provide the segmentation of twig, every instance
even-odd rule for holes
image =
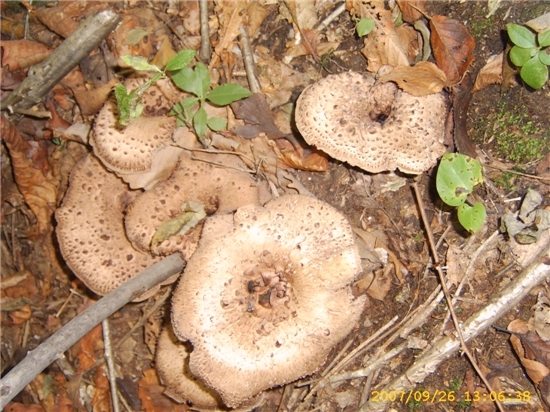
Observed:
[[[314,28],[319,32],[323,30],[334,20],[341,14],[346,10],[346,3],[345,1],[339,6],[320,23]]]
[[[462,349],[470,361],[477,373],[484,383],[488,391],[492,392],[491,385],[477,364],[473,356],[469,350],[464,339],[459,321],[454,310],[453,305],[447,286],[444,275],[440,266],[437,252],[435,248],[436,243],[435,243],[429,222],[425,214],[423,201],[420,195],[420,191],[418,187],[418,183],[414,181],[413,186],[416,198],[428,238],[429,245],[432,252],[434,264],[439,277],[440,283],[446,299],[447,303],[455,328]],[[502,404],[496,398],[494,401],[500,411],[504,412]]]
[[[256,76],[254,59],[250,43],[250,40],[247,28],[242,23],[239,28],[240,30],[240,40],[239,44],[241,49],[244,64],[250,89],[254,93],[261,93],[261,88],[257,76]]]
[[[89,17],[62,43],[44,60],[30,69],[27,77],[10,95],[3,99],[0,106],[3,111],[10,105],[15,109],[28,109],[34,105],[40,103],[46,94],[101,42],[106,36],[116,28],[121,19],[113,10],[105,10]]]
[[[543,249],[519,275],[491,299],[484,308],[474,314],[463,323],[462,332],[465,340],[469,341],[483,332],[524,298],[536,287],[544,281],[550,279],[550,242],[547,242]],[[416,384],[421,382],[438,367],[440,363],[451,357],[460,347],[460,343],[451,337],[445,336],[434,342],[430,348],[417,358],[413,365],[408,368],[405,372],[384,387],[379,389],[381,391],[403,391],[407,392],[413,390]],[[360,408],[360,412],[383,411],[387,405],[386,402],[371,402]]]
[[[537,176],[529,174],[518,172],[510,169],[506,169],[490,165],[484,164],[484,167],[486,167],[490,168],[504,172],[518,175],[523,177],[541,180],[543,181],[550,182],[550,178],[541,176]]]
[[[200,20],[201,45],[199,54],[202,61],[206,64],[210,61],[211,51],[209,36],[208,11],[208,0],[199,0]]]
[[[118,310],[124,305],[171,276],[183,270],[184,263],[179,254],[175,253],[155,264],[137,276],[131,279],[91,306],[74,318],[45,341],[37,348],[31,352],[3,378],[0,381],[0,410],[45,368],[54,361],[95,326]]]
[[[117,393],[116,373],[111,342],[110,329],[109,325],[108,318],[107,318],[102,321],[102,326],[104,345],[104,356],[106,360],[108,372],[108,377],[110,386],[112,403],[113,407],[113,412],[118,412],[120,411]]]

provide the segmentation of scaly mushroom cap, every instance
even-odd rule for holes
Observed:
[[[121,175],[147,173],[153,168],[155,156],[160,153],[162,158],[156,166],[160,169],[154,176],[141,180],[146,180],[140,187],[147,187],[152,185],[151,181],[158,181],[168,177],[176,163],[181,149],[169,147],[172,142],[172,135],[176,125],[175,117],[167,115],[173,103],[169,100],[177,96],[165,90],[168,86],[163,83],[168,80],[160,80],[158,84],[152,85],[143,96],[143,114],[124,128],[119,122],[119,114],[116,99],[113,97],[107,101],[96,117],[92,137],[90,141],[96,154],[107,168]],[[130,92],[147,80],[143,78],[127,79],[125,84]],[[133,184],[132,188],[136,188],[140,184]]]
[[[399,168],[404,173],[419,174],[434,166],[438,158],[444,154],[445,148],[442,143],[447,108],[443,94],[435,94],[417,97],[400,90],[392,83],[374,85],[374,76],[351,72],[347,72],[334,75],[330,75],[307,87],[298,98],[296,109],[296,124],[305,140],[335,158],[373,173]]]
[[[125,235],[123,219],[125,207],[132,201],[136,194],[129,190],[128,186],[115,175],[107,171],[96,157],[90,154],[76,164],[70,175],[70,184],[63,200],[63,204],[56,212],[57,227],[56,232],[62,254],[67,264],[78,278],[82,280],[92,291],[100,295],[107,294],[126,281],[140,273],[158,260],[133,248]],[[145,294],[141,298],[145,298],[149,295]]]
[[[165,222],[181,213],[181,206],[188,201],[194,201],[203,205],[207,214],[220,213],[231,213],[241,206],[248,204],[259,204],[258,188],[248,173],[234,169],[247,169],[238,156],[225,154],[209,154],[196,152],[194,161],[187,154],[182,154],[173,174],[165,181],[159,183],[139,196],[128,208],[125,223],[127,235],[134,247],[144,252],[154,251],[159,254],[168,254],[180,250],[185,260],[189,258],[196,248],[200,235],[200,226],[183,235],[174,235],[152,248],[151,241],[158,228]],[[226,166],[222,167],[216,166],[212,163]]]
[[[169,326],[161,332],[157,346],[156,355],[156,368],[162,383],[167,387],[165,393],[179,402],[187,401],[192,403],[195,407],[212,409],[223,407],[223,403],[218,395],[190,372],[189,367],[189,354],[193,351],[189,342],[180,342],[174,335],[172,328]]]
[[[361,269],[360,259],[351,228],[344,216],[327,204],[316,199],[298,195],[288,195],[269,202],[265,207],[247,206],[238,209],[234,215],[215,216],[207,219],[198,248],[189,261],[172,299],[172,322],[176,336],[192,343],[194,349],[190,356],[190,370],[218,392],[227,406],[234,407],[263,390],[292,381],[316,371],[325,360],[330,350],[348,334],[359,319],[365,300],[364,296],[354,300],[349,286]]]

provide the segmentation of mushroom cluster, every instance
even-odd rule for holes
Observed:
[[[393,83],[375,84],[374,75],[367,73],[346,72],[338,74],[330,75],[307,87],[298,98],[296,109],[296,124],[305,140],[336,159],[347,162],[366,171],[374,173],[393,170],[399,168],[403,173],[418,174],[430,169],[445,152],[443,141],[447,107],[444,96],[440,93],[420,97],[409,94],[401,90]]]
[[[169,108],[178,95],[169,84],[159,81],[147,90],[143,96],[144,114],[124,129],[119,123],[115,100],[108,101],[96,118],[91,141],[94,151],[76,165],[70,176],[69,187],[62,204],[56,212],[58,240],[63,257],[70,268],[92,291],[100,295],[107,294],[157,261],[159,256],[180,250],[185,260],[191,255],[197,245],[204,216],[216,213],[228,213],[245,204],[258,204],[258,189],[239,156],[221,155],[214,159],[208,154],[192,157],[181,147],[174,147],[174,142],[181,144],[191,139],[198,145],[193,134],[184,128],[175,129],[175,118],[167,116]],[[151,245],[160,228],[186,214],[192,215],[192,222],[162,235],[157,248]],[[147,79],[139,78],[125,81],[129,91],[143,84]],[[150,296],[157,290],[157,286],[135,300],[141,300]],[[200,212],[183,210],[190,204],[197,205]],[[174,282],[176,275],[164,283]]]
[[[198,247],[190,259],[172,300],[172,324],[177,337],[192,344],[193,349],[189,356],[189,370],[221,397],[226,406],[235,407],[266,389],[287,383],[315,372],[325,360],[331,349],[351,331],[362,313],[366,297],[353,298],[350,286],[361,270],[360,258],[351,227],[344,216],[329,205],[316,199],[299,195],[287,195],[267,203],[264,207],[251,205],[241,207],[232,215],[211,216],[206,221]]]

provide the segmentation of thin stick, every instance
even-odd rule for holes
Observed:
[[[469,350],[463,337],[461,327],[453,307],[453,305],[446,283],[444,275],[440,266],[437,252],[435,248],[436,243],[435,243],[431,229],[424,210],[424,205],[420,195],[420,191],[418,187],[418,183],[414,181],[413,186],[416,198],[428,238],[429,245],[433,255],[434,265],[438,274],[441,286],[445,296],[447,303],[460,343],[462,349],[470,361],[475,370],[484,383],[488,391],[492,392],[493,390],[489,382],[477,364],[473,356]],[[500,411],[504,412],[504,409],[499,400],[495,399],[494,401]]]
[[[251,46],[250,41],[248,30],[242,23],[239,28],[240,30],[240,40],[239,44],[241,49],[244,64],[250,89],[254,93],[261,93],[261,88],[260,84],[256,75],[254,59]]]
[[[550,178],[546,177],[538,176],[533,175],[519,172],[513,170],[507,169],[485,164],[484,167],[486,167],[490,168],[504,172],[518,175],[523,177],[541,180],[544,181],[550,182]]]
[[[184,263],[179,254],[175,253],[160,261],[125,283],[81,313],[60,329],[29,354],[4,377],[0,381],[0,410],[44,369],[55,360],[62,356],[64,352],[80,339],[94,327],[126,304],[173,275],[183,270]]]
[[[209,36],[208,11],[208,0],[199,0],[200,20],[201,45],[199,54],[202,61],[206,64],[210,61],[211,51]]]
[[[339,6],[328,16],[318,25],[314,29],[320,32],[323,30],[334,20],[341,14],[346,10],[346,3],[345,1]]]
[[[104,353],[104,358],[105,356],[108,372],[108,377],[110,386],[112,403],[113,407],[113,412],[120,412],[120,411],[117,393],[116,372],[115,367],[112,347],[111,342],[110,329],[108,319],[104,319],[102,322],[102,326],[104,345],[105,348]]]
[[[34,105],[40,103],[46,94],[101,42],[106,36],[116,28],[121,19],[113,10],[105,10],[87,18],[79,27],[44,60],[30,69],[27,77],[10,95],[3,99],[0,105],[2,111],[11,105],[15,109],[28,109]]]

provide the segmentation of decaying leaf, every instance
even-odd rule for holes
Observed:
[[[402,66],[394,68],[392,71],[380,77],[379,82],[383,82],[392,81],[397,83],[399,87],[408,93],[417,96],[424,96],[429,94],[438,93],[447,85],[447,79],[445,73],[434,64],[430,62],[420,62],[413,66]]]
[[[169,220],[161,224],[153,236],[151,243],[153,250],[156,245],[176,235],[181,236],[186,234],[190,230],[196,226],[200,221],[206,217],[206,213],[203,205],[194,201],[187,201],[181,208],[181,213]]]
[[[405,22],[412,24],[416,21],[423,17],[421,11],[425,13],[425,8],[426,0],[397,0],[397,3],[402,13],[402,17]]]
[[[46,148],[38,142],[28,141],[24,139],[9,120],[2,116],[0,122],[2,134],[2,138],[6,144],[10,153],[16,183],[27,204],[35,215],[37,220],[36,232],[31,235],[42,236],[52,231],[52,216],[55,209],[59,182],[53,175],[48,160]]]
[[[8,66],[10,71],[28,68],[44,60],[52,51],[49,47],[37,42],[29,40],[14,40],[10,41],[3,41],[1,46],[3,51],[1,66]]]
[[[472,88],[472,93],[479,91],[491,84],[501,84],[503,77],[502,72],[504,53],[503,52],[498,55],[491,56],[488,60],[485,66],[478,72],[473,89]]]
[[[469,259],[465,252],[460,248],[453,245],[449,245],[446,256],[447,276],[447,289],[454,285],[457,285],[462,279],[466,271],[469,261]]]
[[[17,310],[13,311],[10,312],[9,315],[14,325],[18,325],[23,323],[29,320],[32,314],[32,312],[31,308],[29,304],[27,304],[21,308]]]
[[[164,394],[164,388],[161,384],[155,369],[151,369],[143,371],[143,377],[139,382],[139,396],[142,405],[142,409],[146,412],[169,411],[178,412],[182,412],[190,410],[185,404],[179,405],[171,402]]]
[[[222,0],[217,2],[218,19],[220,24],[220,30],[218,31],[220,40],[218,44],[215,47],[212,60],[210,63],[209,68],[215,67],[221,58],[223,52],[228,49],[237,36],[240,34],[240,25],[242,24],[245,13],[241,13],[248,3],[244,0],[235,1],[233,0]]]
[[[438,65],[446,75],[449,83],[453,85],[459,83],[474,59],[473,52],[475,45],[475,41],[465,26],[457,20],[451,19],[444,16],[435,16],[430,20],[431,38],[431,42],[433,53]]]

